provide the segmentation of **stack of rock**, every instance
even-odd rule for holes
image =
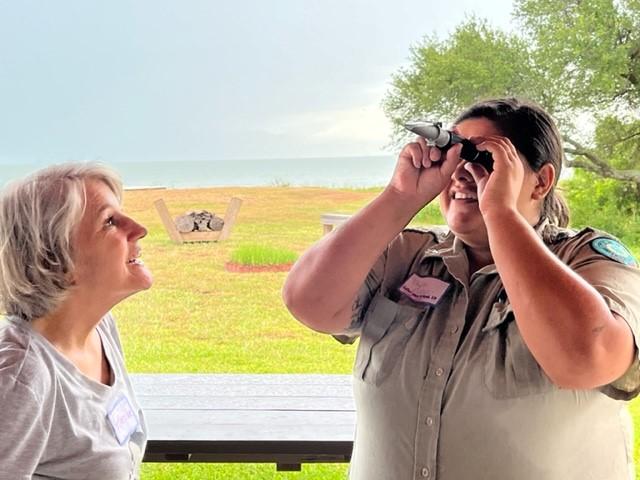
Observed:
[[[196,231],[218,231],[222,230],[224,223],[223,219],[210,212],[204,210],[199,211],[191,211],[187,212],[183,215],[176,217],[174,222],[179,232],[186,233]]]

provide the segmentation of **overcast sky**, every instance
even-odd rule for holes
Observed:
[[[139,160],[192,160],[359,155],[380,154],[389,140],[390,128],[379,106],[393,73],[408,62],[409,48],[429,33],[445,38],[471,12],[488,19],[495,26],[509,28],[511,0],[438,2],[431,0],[317,0],[171,1],[161,0],[92,2],[87,0],[67,1],[0,0],[0,163],[53,162],[68,160],[100,160],[112,163]]]

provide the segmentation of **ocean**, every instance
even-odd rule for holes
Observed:
[[[387,185],[395,165],[396,157],[391,155],[376,156],[286,159],[192,161],[116,162],[108,164],[121,175],[124,185],[129,188],[159,186],[170,188],[185,188],[219,186],[315,186],[339,188],[344,187],[362,188]],[[31,164],[0,164],[0,187],[13,179],[22,177],[45,165]]]

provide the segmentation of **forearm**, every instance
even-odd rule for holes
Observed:
[[[370,270],[389,243],[408,223],[421,205],[412,205],[394,192],[387,189],[333,233],[325,237],[305,253],[296,263],[287,277],[283,292],[285,303],[294,316],[307,325],[317,330],[334,333],[344,330],[350,324],[354,301]]]
[[[531,352],[543,369],[556,384],[578,388],[587,388],[608,383],[622,374],[631,363],[633,352],[633,343],[627,324],[613,316],[604,300],[594,288],[575,272],[563,263],[550,251],[523,217],[516,212],[501,212],[495,215],[484,215],[493,258],[512,305],[521,335]]]

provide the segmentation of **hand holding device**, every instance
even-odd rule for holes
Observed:
[[[414,133],[426,139],[427,144],[438,147],[441,151],[446,152],[453,144],[462,143],[462,149],[459,157],[471,163],[477,163],[481,165],[490,173],[493,171],[493,160],[490,152],[477,150],[474,144],[470,140],[465,139],[453,132],[442,128],[442,122],[433,122],[422,120],[418,120],[405,123],[405,128]]]

